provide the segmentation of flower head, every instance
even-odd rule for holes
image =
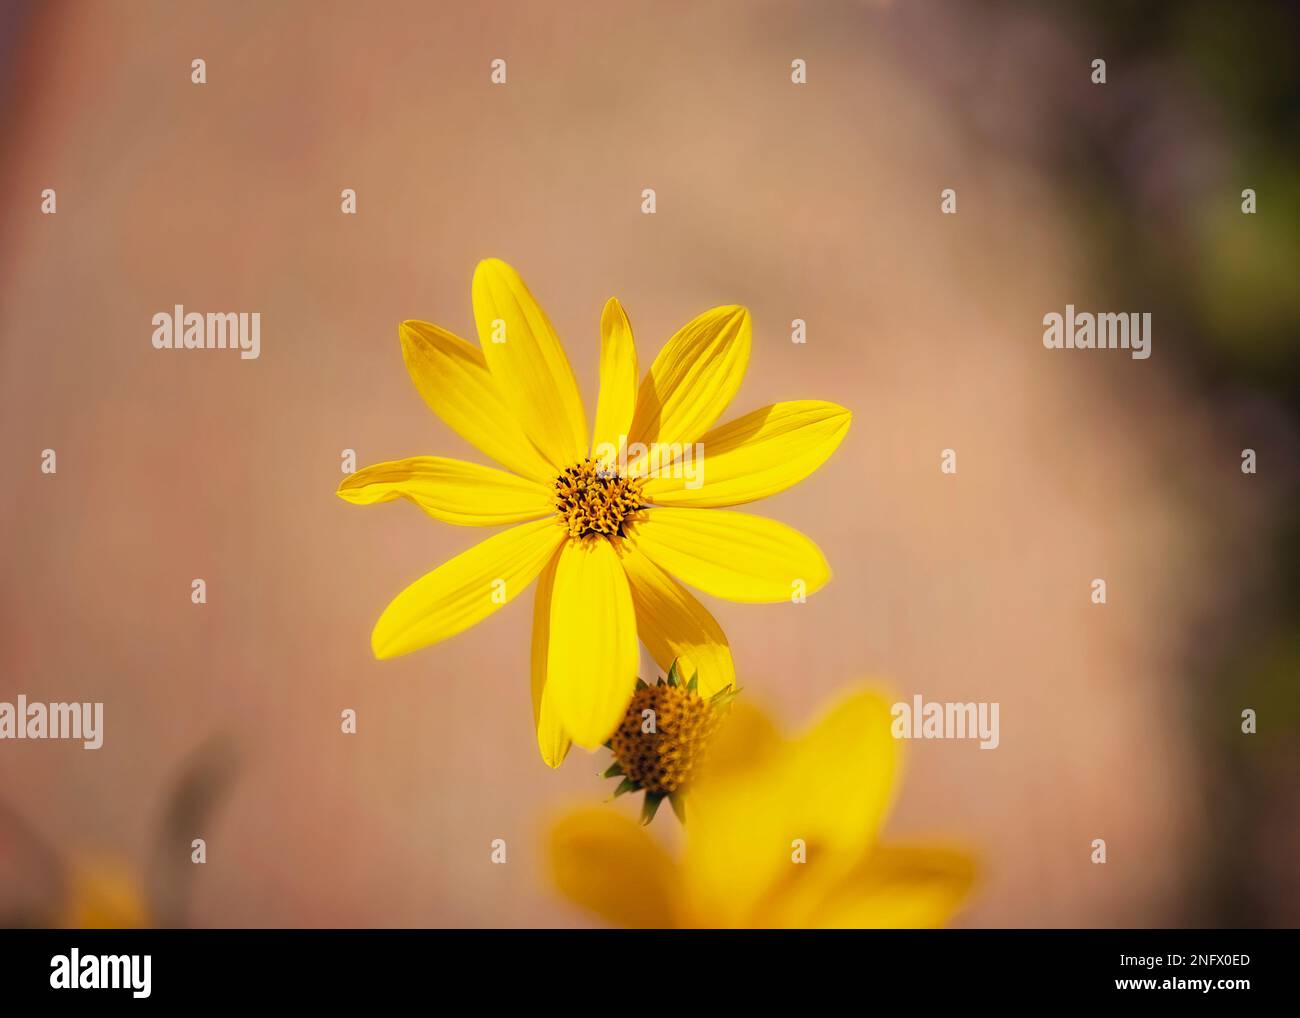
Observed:
[[[859,691],[838,702],[802,736],[784,740],[764,714],[739,702],[717,729],[704,769],[687,799],[684,853],[674,858],[645,829],[612,808],[583,808],[558,819],[550,833],[550,858],[556,884],[564,895],[615,925],[642,927],[904,927],[943,925],[960,906],[974,882],[974,865],[965,852],[944,847],[882,843],[879,832],[893,794],[897,753],[888,701],[870,691]]]
[[[680,818],[684,817],[685,795],[704,762],[712,737],[738,690],[731,686],[706,699],[698,691],[698,674],[686,682],[681,681],[676,660],[665,677],[652,686],[640,680],[623,719],[607,744],[615,759],[603,776],[621,778],[614,797],[630,792],[645,791],[642,822],[649,823],[666,797]]]
[[[823,554],[810,539],[777,521],[724,509],[782,491],[812,473],[836,449],[851,423],[847,409],[821,401],[780,402],[714,427],[741,383],[751,347],[750,314],[737,305],[715,308],[690,321],[669,340],[641,379],[630,323],[618,300],[610,299],[601,317],[600,389],[594,426],[590,431],[574,374],[552,325],[517,273],[503,262],[488,259],[475,270],[471,296],[480,339],[478,348],[436,325],[408,320],[398,329],[406,365],[421,396],[450,427],[507,470],[425,455],[363,468],[340,484],[338,496],[359,505],[405,498],[438,520],[469,526],[511,525],[414,581],[389,604],[372,630],[372,650],[383,659],[435,644],[480,622],[537,580],[532,641],[532,693],[539,745],[544,761],[558,767],[572,741],[591,750],[603,744],[619,724],[636,687],[639,640],[663,669],[678,659],[687,675],[699,670],[702,696],[710,696],[734,684],[734,666],[723,630],[683,583],[725,600],[775,603],[820,589],[831,575]]]

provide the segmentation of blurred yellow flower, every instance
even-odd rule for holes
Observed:
[[[372,630],[375,657],[390,658],[439,642],[483,620],[539,578],[532,637],[532,692],[539,747],[546,763],[558,767],[572,742],[593,750],[608,739],[624,714],[637,678],[638,638],[663,669],[677,658],[685,675],[700,674],[700,693],[710,696],[734,683],[734,667],[725,635],[707,610],[678,581],[733,602],[778,602],[822,587],[831,573],[819,548],[800,532],[773,520],[721,509],[781,492],[813,472],[837,447],[850,426],[850,412],[830,402],[779,402],[712,429],[741,383],[751,348],[750,314],[737,305],[715,308],[690,321],[667,342],[638,386],[638,362],[630,323],[617,299],[607,302],[601,319],[600,393],[592,432],[566,353],[547,317],[513,268],[498,260],[486,260],[474,272],[472,299],[481,349],[433,324],[407,320],[398,331],[408,372],[427,404],[457,433],[510,471],[439,457],[422,456],[366,467],[341,483],[338,496],[359,505],[405,498],[438,520],[472,526],[514,524],[416,580],[389,604]]]
[[[925,927],[946,924],[969,893],[976,873],[972,859],[963,851],[933,845],[882,844],[878,836],[894,789],[898,750],[891,732],[890,704],[876,693],[863,690],[840,701],[800,738],[784,741],[764,714],[738,702],[712,741],[705,770],[686,801],[685,852],[676,860],[640,825],[610,808],[583,808],[560,818],[550,832],[552,874],[562,894],[614,924],[629,927],[740,927],[744,928]]]
[[[112,929],[143,928],[151,923],[147,896],[131,868],[102,859],[71,865],[64,876],[66,883],[63,899],[56,915],[52,917],[52,926],[69,929]]]

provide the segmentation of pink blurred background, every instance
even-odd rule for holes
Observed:
[[[146,871],[174,776],[198,745],[224,732],[238,744],[239,777],[205,826],[209,861],[195,877],[188,921],[201,925],[568,925],[588,922],[546,886],[539,832],[557,807],[607,796],[602,757],[576,751],[558,773],[539,762],[531,726],[527,668],[531,594],[451,642],[390,662],[372,660],[368,632],[391,595],[486,533],[436,523],[406,503],[357,510],[334,497],[344,448],[362,464],[423,453],[482,458],[429,413],[408,380],[397,345],[397,322],[418,317],[473,336],[468,284],[477,259],[497,255],[518,267],[558,328],[594,411],[599,309],[614,294],[629,308],[644,365],[678,324],[717,303],[745,303],[754,314],[754,355],[732,416],[783,398],[825,398],[852,408],[855,424],[838,454],[804,485],[755,507],[812,535],[833,563],[835,580],[803,606],[709,604],[731,638],[742,685],[795,729],[844,683],[875,676],[908,698],[999,701],[1002,745],[911,743],[891,835],[956,837],[979,849],[987,876],[962,925],[1163,925],[1214,920],[1203,890],[1214,844],[1227,838],[1219,763],[1192,723],[1200,690],[1189,667],[1224,630],[1260,563],[1239,549],[1274,504],[1237,469],[1241,445],[1177,370],[1178,327],[1157,318],[1151,360],[1043,350],[1041,316],[1064,308],[1131,310],[1107,283],[1037,142],[1057,115],[1042,94],[1050,76],[1059,106],[1091,102],[1088,37],[1032,12],[990,23],[966,5],[249,3],[48,4],[12,21],[0,222],[0,448],[10,482],[0,505],[0,699],[104,700],[107,741],[96,753],[55,742],[0,744],[3,799],[62,851],[112,855]],[[262,356],[153,350],[151,316],[178,303],[199,311],[261,311]],[[359,215],[339,214],[340,189],[357,189]],[[1089,604],[1092,578],[1108,580],[1109,604]],[[490,85],[489,62],[507,59],[508,85]],[[959,214],[938,213],[944,187],[957,189]],[[39,193],[57,188],[58,214],[40,215]],[[207,580],[209,604],[191,605],[191,578]],[[11,871],[4,897],[38,894]],[[358,711],[358,735],[339,734],[342,709]],[[58,475],[39,473],[41,449],[57,450]],[[509,864],[490,864],[492,839],[507,839]],[[1093,838],[1107,839],[1108,865],[1089,863]],[[957,476],[939,473],[942,449],[957,450]],[[793,58],[807,60],[808,85],[791,85]],[[190,83],[190,60],[206,60],[208,84]],[[657,215],[639,212],[645,187],[657,189]],[[793,318],[807,320],[807,344],[789,342]],[[1275,916],[1295,915],[1294,883]]]

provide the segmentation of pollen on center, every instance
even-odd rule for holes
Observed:
[[[643,479],[626,477],[588,457],[577,465],[566,468],[555,481],[555,502],[557,514],[565,521],[571,537],[582,538],[591,535],[610,537],[623,536],[625,525],[642,506],[641,491]]]

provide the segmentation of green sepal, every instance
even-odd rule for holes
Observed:
[[[647,792],[645,796],[641,813],[641,825],[647,825],[653,821],[660,805],[666,796],[662,793],[653,793]]]
[[[687,686],[688,691],[693,693],[698,692],[698,669],[692,676]]]
[[[674,813],[683,826],[686,822],[685,795],[681,791],[670,794],[668,797]]]
[[[622,776],[624,772],[620,764],[616,762],[609,766],[609,768],[602,773],[600,777],[607,778],[611,778],[617,776]]]
[[[638,691],[645,689],[650,688],[648,684],[642,679],[638,676],[636,683],[635,690]]]
[[[612,797],[616,798],[622,795],[635,790],[638,786],[628,778],[624,778],[614,792]]]
[[[675,687],[681,684],[680,674],[678,668],[678,660],[674,659],[668,672],[667,679],[667,685]]]
[[[709,702],[711,706],[720,712],[725,712],[742,690],[738,687],[734,686],[729,686],[715,694],[710,698]]]

